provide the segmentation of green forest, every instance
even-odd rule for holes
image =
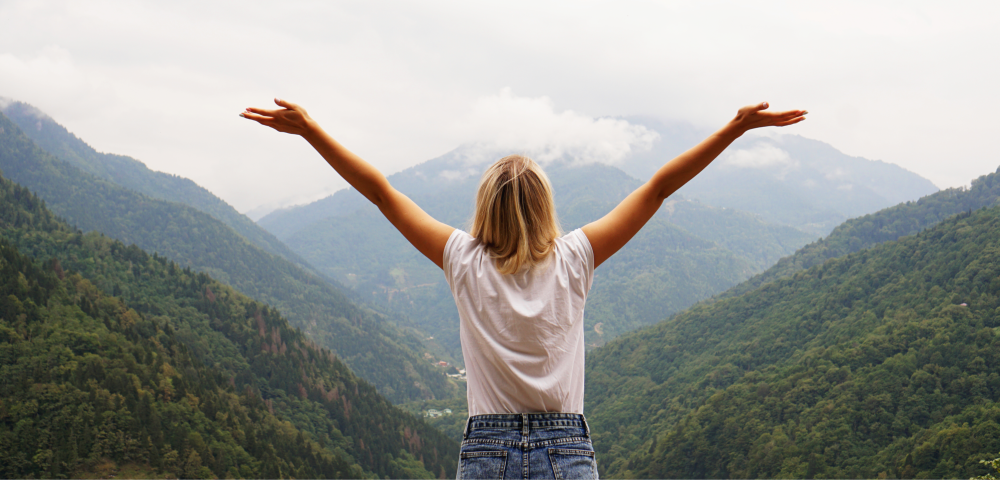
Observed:
[[[369,383],[356,377],[339,358],[290,326],[275,310],[203,274],[94,232],[85,234],[59,221],[36,195],[6,179],[0,179],[0,339],[0,459],[0,472],[6,478],[103,476],[119,472],[134,476],[301,478],[353,478],[364,476],[429,478],[454,475],[458,445],[419,419],[389,404]]]
[[[394,402],[422,399],[448,398],[457,394],[459,388],[422,358],[423,347],[419,337],[395,326],[399,319],[370,309],[351,300],[343,289],[283,258],[259,248],[221,221],[190,206],[151,197],[114,183],[106,177],[117,171],[111,167],[89,168],[106,173],[95,176],[55,157],[40,148],[6,117],[0,115],[0,168],[7,177],[29,188],[43,199],[55,213],[84,231],[97,231],[121,241],[167,257],[183,266],[208,274],[249,296],[273,306],[295,326],[303,330],[320,345],[333,351],[357,372]],[[43,139],[43,144],[80,153],[74,164],[84,160],[102,163],[105,159],[53,122],[39,120],[34,135]],[[149,175],[155,185],[158,173],[135,167],[130,161],[120,160],[135,168],[125,169],[134,176]],[[7,109],[25,116],[23,104],[15,104]],[[48,129],[56,133],[43,136]]]
[[[686,478],[742,477],[911,478],[965,478],[986,472],[980,460],[993,458],[1000,449],[1000,252],[1000,207],[956,215],[929,230],[829,261],[739,296],[699,305],[653,327],[632,333],[592,353],[587,360],[588,409],[605,474],[616,477]]]

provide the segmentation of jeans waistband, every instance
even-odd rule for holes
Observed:
[[[500,429],[519,430],[526,435],[533,429],[557,427],[578,428],[584,429],[586,436],[590,437],[590,431],[588,423],[582,414],[549,412],[548,413],[490,414],[471,416],[468,421],[464,436],[468,436],[471,431],[482,429]]]

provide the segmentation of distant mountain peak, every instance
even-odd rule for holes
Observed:
[[[903,202],[914,200],[939,190],[928,180],[895,164],[845,154],[828,143],[794,134],[785,134],[774,131],[761,131],[745,135],[732,144],[720,157],[680,191],[689,197],[699,199],[708,204],[739,209],[758,214],[769,221],[794,227],[813,234],[825,235],[844,220],[866,214]],[[651,177],[660,166],[695,145],[708,133],[689,124],[639,117],[631,119],[661,133],[660,138],[649,152],[639,152],[626,158],[620,167],[629,174],[643,180]]]
[[[51,117],[39,109],[29,104],[5,97],[0,97],[0,112],[6,114],[10,111],[15,109],[22,115],[34,117],[35,119],[40,120],[54,121]]]

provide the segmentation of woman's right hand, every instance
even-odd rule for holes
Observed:
[[[272,110],[248,107],[240,116],[282,132],[301,136],[310,143],[323,158],[353,187],[375,205],[414,247],[438,266],[443,268],[443,254],[445,245],[455,229],[434,219],[407,197],[393,188],[383,174],[374,167],[347,149],[325,132],[308,114],[303,107],[275,98],[275,103],[281,108]]]
[[[734,127],[738,129],[741,133],[752,129],[771,126],[785,126],[794,124],[805,120],[805,116],[808,112],[804,110],[791,110],[779,112],[773,112],[765,111],[769,106],[767,102],[763,102],[759,104],[746,106],[739,109],[737,115],[730,123]]]
[[[257,122],[261,124],[272,128],[280,132],[303,136],[315,130],[315,124],[304,108],[296,104],[275,98],[275,104],[282,108],[271,110],[251,107],[242,112],[240,116]]]

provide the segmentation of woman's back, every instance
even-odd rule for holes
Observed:
[[[467,372],[469,415],[504,413],[547,412],[583,413],[585,344],[583,323],[584,305],[593,279],[594,263],[593,251],[587,238],[580,229],[557,239],[545,262],[514,274],[501,274],[485,245],[467,233],[455,230],[444,248],[443,269],[459,309],[461,342]]]

